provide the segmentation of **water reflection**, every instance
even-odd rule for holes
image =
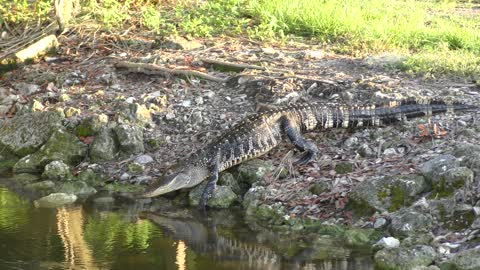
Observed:
[[[330,270],[371,269],[371,255],[358,253],[341,245],[330,238],[317,235],[304,237],[307,239],[292,239],[270,232],[253,233],[241,218],[230,212],[219,212],[213,211],[207,216],[199,215],[194,211],[167,209],[157,212],[138,212],[146,208],[138,204],[132,205],[117,205],[108,209],[117,209],[114,213],[101,207],[93,207],[89,205],[64,207],[56,209],[48,209],[34,208],[29,200],[22,198],[0,186],[0,270],[20,269],[24,270],[88,269],[117,269],[212,270],[233,270],[262,269],[271,270],[293,269],[304,270]]]

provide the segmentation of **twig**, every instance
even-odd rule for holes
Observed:
[[[291,73],[293,71],[282,69],[272,68],[268,68],[256,65],[245,64],[237,63],[226,62],[218,60],[202,58],[199,60],[201,61],[208,64],[226,67],[239,70],[249,69],[253,69],[265,71],[271,70],[272,71],[287,72]]]
[[[198,77],[204,79],[221,83],[225,83],[229,78],[222,78],[214,76],[194,70],[189,70],[171,69],[162,67],[154,64],[138,63],[131,62],[127,61],[121,61],[115,64],[115,68],[122,68],[126,69],[130,72],[138,72],[148,74],[171,75],[191,76]]]

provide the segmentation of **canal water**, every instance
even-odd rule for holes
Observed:
[[[227,211],[210,213],[205,217],[186,210],[164,213],[140,211],[134,207],[112,207],[107,204],[96,205],[87,203],[59,208],[35,208],[31,201],[0,185],[0,270],[75,269],[132,269],[136,270],[149,269],[164,270],[277,269],[303,269],[307,270],[320,269],[328,270],[332,269],[372,269],[371,254],[346,248],[334,239],[317,235],[312,248],[311,240],[297,237],[293,240],[268,231],[253,233],[238,215]]]

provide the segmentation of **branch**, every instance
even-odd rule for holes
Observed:
[[[121,69],[125,69],[129,72],[137,72],[147,74],[164,75],[162,76],[175,75],[179,75],[187,77],[191,76],[196,77],[203,79],[217,82],[221,83],[225,83],[229,78],[222,78],[214,76],[194,70],[172,69],[162,67],[154,64],[138,63],[131,62],[127,61],[121,61],[117,63],[116,62],[115,67]]]

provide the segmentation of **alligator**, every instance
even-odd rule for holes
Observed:
[[[476,111],[479,106],[440,100],[434,100],[406,99],[408,100],[392,101],[379,105],[355,105],[324,103],[320,102],[312,103],[302,103],[285,106],[255,114],[243,120],[205,146],[188,157],[183,163],[179,163],[173,167],[172,173],[152,183],[142,195],[142,197],[153,197],[181,189],[191,188],[207,180],[198,207],[204,210],[209,199],[214,191],[220,172],[245,161],[263,155],[287,138],[297,149],[304,153],[293,164],[302,165],[314,159],[319,151],[314,143],[305,139],[301,134],[315,130],[326,130],[332,128],[348,128],[382,126],[387,125],[417,117],[428,116],[443,113],[450,113],[460,111]]]

